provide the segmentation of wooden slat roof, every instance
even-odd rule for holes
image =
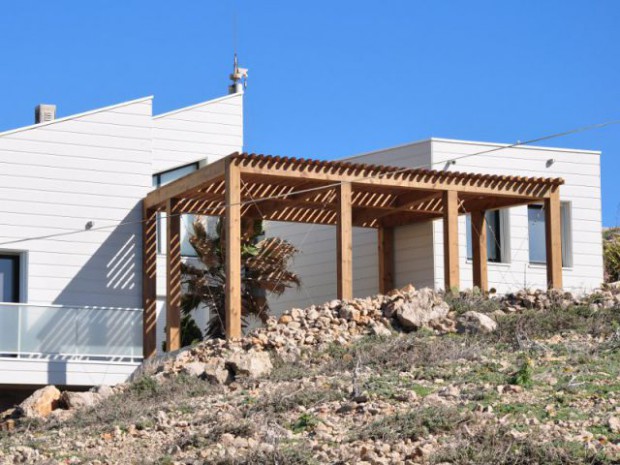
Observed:
[[[345,161],[332,161],[242,153],[235,153],[150,193],[145,200],[145,208],[163,209],[168,200],[173,201],[175,212],[215,215],[222,215],[225,210],[225,173],[227,164],[237,165],[241,173],[242,214],[266,220],[326,224],[336,224],[336,188],[341,182],[353,183],[353,225],[365,227],[396,226],[441,217],[443,213],[442,194],[447,190],[456,190],[459,196],[460,214],[477,209],[490,209],[529,203],[543,199],[564,182],[561,178],[543,178],[443,171],[357,163]]]

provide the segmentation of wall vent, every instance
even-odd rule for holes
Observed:
[[[51,121],[56,118],[56,105],[45,104],[41,104],[36,106],[35,111],[35,124],[37,124]]]

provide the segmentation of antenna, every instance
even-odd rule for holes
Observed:
[[[232,83],[229,87],[229,94],[241,93],[247,86],[248,69],[239,67],[237,54],[235,51],[234,56],[234,62],[233,73],[229,76]]]

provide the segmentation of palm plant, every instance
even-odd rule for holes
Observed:
[[[279,297],[288,288],[301,286],[300,277],[289,269],[290,261],[298,251],[290,242],[277,237],[263,238],[264,232],[262,222],[248,219],[242,219],[241,249],[242,275],[241,289],[242,295],[242,326],[247,327],[250,318],[255,317],[264,323],[268,318],[270,309],[266,297],[267,292]],[[206,337],[225,337],[225,286],[226,282],[225,265],[225,238],[221,217],[217,223],[215,234],[209,234],[204,224],[200,220],[194,221],[194,233],[190,240],[200,262],[197,266],[189,263],[183,263],[182,268],[184,291],[181,306],[184,314],[189,315],[191,311],[199,306],[203,306],[209,310],[210,318],[206,330]]]

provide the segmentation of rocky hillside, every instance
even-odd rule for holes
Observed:
[[[111,389],[101,386],[88,393],[60,393],[51,386],[3,416],[6,431],[0,433],[0,463],[83,464],[427,464],[620,464],[620,291],[614,286],[578,300],[569,294],[524,292],[489,300],[473,293],[445,297],[427,289],[417,291],[410,287],[384,295],[293,310],[238,342],[208,341],[146,366],[134,382]]]

